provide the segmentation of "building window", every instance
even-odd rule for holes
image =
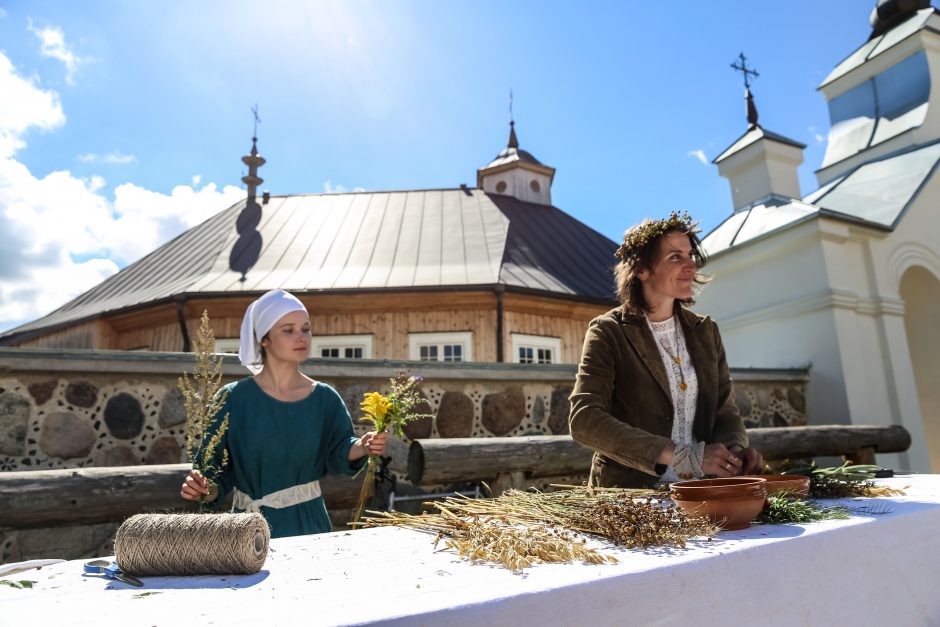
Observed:
[[[442,333],[409,333],[409,359],[413,360],[428,361],[458,362],[472,361],[472,332],[446,332]]]
[[[215,353],[230,354],[238,354],[240,345],[240,341],[239,338],[216,338],[214,351]]]
[[[539,336],[512,333],[512,362],[528,364],[551,364],[560,363],[561,340],[557,337]]]
[[[507,188],[507,183],[504,181],[498,181],[495,188],[496,192],[501,194],[505,192]]]
[[[316,336],[312,338],[310,355],[314,357],[348,359],[372,359],[373,336],[369,334],[364,335],[324,336]]]

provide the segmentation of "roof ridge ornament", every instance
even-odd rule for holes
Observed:
[[[756,106],[754,102],[753,95],[750,90],[751,82],[751,77],[758,78],[759,74],[756,69],[747,67],[745,55],[741,52],[738,57],[740,64],[736,62],[731,64],[732,70],[739,71],[743,74],[745,90],[746,108],[746,113],[749,129],[751,129],[759,127],[758,120],[758,114]]]

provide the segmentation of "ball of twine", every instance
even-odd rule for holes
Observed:
[[[253,574],[261,569],[267,556],[270,534],[267,522],[260,513],[226,513],[222,514],[139,514],[127,519],[119,528],[115,537],[115,555],[118,566],[125,572],[136,575],[216,575]]]

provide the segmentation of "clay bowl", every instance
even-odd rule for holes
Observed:
[[[714,523],[725,530],[737,530],[747,528],[764,506],[767,494],[767,482],[763,477],[733,478],[692,480],[672,483],[670,487],[670,497],[679,507],[688,512],[706,516]]]
[[[802,475],[772,474],[774,475],[745,475],[744,478],[762,478],[766,480],[768,496],[788,495],[800,498],[808,498],[810,489],[810,478]]]

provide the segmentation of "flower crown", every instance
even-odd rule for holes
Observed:
[[[673,211],[667,219],[653,220],[646,220],[638,226],[632,228],[625,233],[624,241],[615,253],[618,258],[624,261],[634,258],[647,244],[671,230],[678,229],[686,233],[696,234],[701,231],[695,228],[699,222],[693,222],[688,212],[684,212],[680,215],[677,211]]]

